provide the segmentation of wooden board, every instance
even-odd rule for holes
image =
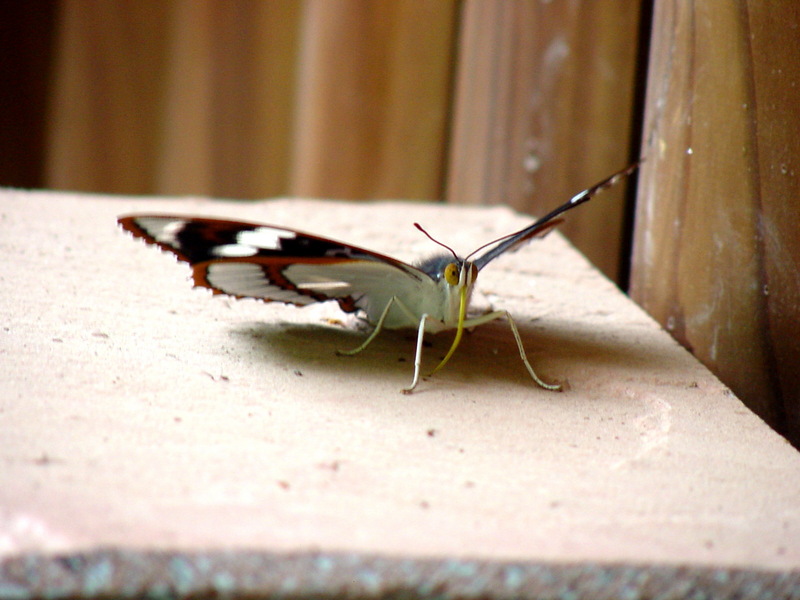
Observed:
[[[413,334],[387,332],[358,357],[337,357],[335,349],[354,347],[364,336],[357,323],[327,305],[304,309],[223,298],[190,288],[186,266],[126,236],[116,228],[115,216],[133,211],[184,212],[259,220],[329,235],[410,260],[437,250],[410,225],[414,220],[463,253],[528,221],[503,208],[462,208],[400,203],[364,204],[290,200],[254,203],[94,196],[4,190],[0,195],[0,272],[3,319],[0,368],[0,584],[36,590],[49,570],[84,581],[104,559],[156,586],[164,557],[210,568],[239,555],[245,572],[248,556],[296,567],[309,557],[339,557],[314,568],[348,568],[382,556],[395,574],[426,565],[521,565],[520,577],[541,567],[585,583],[571,568],[648,569],[698,568],[711,581],[710,569],[742,569],[763,583],[766,572],[796,573],[800,560],[800,455],[556,234],[502,258],[481,273],[477,305],[509,309],[517,318],[530,357],[543,377],[567,380],[571,389],[561,394],[538,390],[527,377],[506,323],[486,324],[467,337],[449,365],[408,397],[399,392],[411,379]],[[439,334],[425,351],[429,368],[449,348],[450,334]],[[119,580],[109,576],[110,591],[119,593]],[[456,569],[449,583],[470,575]]]

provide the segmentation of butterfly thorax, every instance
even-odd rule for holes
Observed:
[[[450,255],[436,255],[418,264],[413,269],[416,275],[397,280],[393,286],[387,285],[373,290],[369,297],[364,297],[359,303],[369,323],[376,325],[384,317],[382,327],[389,329],[413,329],[418,328],[423,315],[427,315],[425,330],[431,333],[455,328],[457,324],[461,300],[461,290],[466,289],[465,302],[469,298],[477,272],[472,265]],[[386,316],[381,314],[389,306]]]

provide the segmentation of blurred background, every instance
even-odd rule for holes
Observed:
[[[95,0],[9,2],[4,19],[5,97],[7,134],[0,169],[0,184],[120,194],[202,195],[244,199],[287,196],[357,199],[400,198],[475,204],[504,203],[535,213],[546,210],[630,162],[639,22],[638,2],[459,2],[452,0],[138,0],[132,3]],[[595,210],[604,223],[604,243],[620,238],[622,188]],[[617,275],[621,259],[607,248],[595,258],[612,278]]]
[[[571,214],[561,229],[576,246],[774,428],[800,447],[800,142],[800,5],[794,0],[770,2],[599,0],[30,0],[3,3],[0,24],[0,185],[117,194],[200,195],[240,199],[297,196],[343,199],[411,199],[462,204],[507,204],[523,212],[541,214],[642,155],[647,160],[634,178]]]

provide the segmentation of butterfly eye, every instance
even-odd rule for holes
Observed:
[[[455,263],[449,263],[445,268],[444,273],[444,277],[447,283],[453,286],[458,285],[459,281],[459,266]]]

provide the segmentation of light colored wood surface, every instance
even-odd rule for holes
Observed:
[[[111,547],[134,552],[268,551],[342,551],[395,557],[567,563],[658,564],[788,570],[800,566],[800,456],[555,233],[495,262],[480,275],[481,303],[509,309],[517,318],[531,359],[543,376],[568,380],[570,391],[559,394],[540,391],[527,379],[506,324],[493,322],[468,335],[451,363],[410,397],[399,394],[410,378],[413,336],[389,332],[357,358],[337,357],[334,350],[354,346],[364,335],[332,306],[296,308],[216,297],[189,288],[187,267],[117,231],[115,216],[133,211],[186,212],[260,220],[341,238],[409,260],[436,249],[410,225],[415,220],[463,253],[528,221],[504,209],[285,201],[250,204],[3,191],[0,197],[2,332],[0,371],[0,550],[5,558]],[[450,336],[442,333],[425,352],[428,366],[449,347]]]

